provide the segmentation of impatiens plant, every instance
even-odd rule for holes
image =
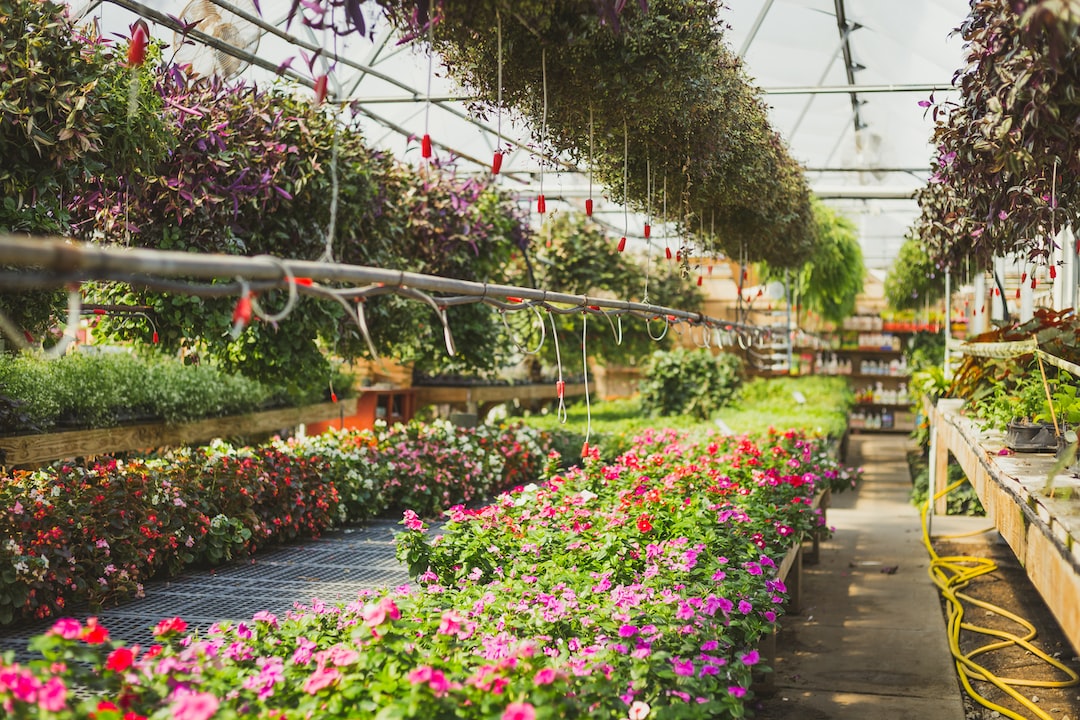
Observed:
[[[0,557],[0,624],[22,617],[47,617],[61,614],[75,602],[89,602],[94,607],[142,593],[143,582],[161,571],[173,574],[190,565],[215,565],[250,553],[267,544],[304,536],[316,536],[330,526],[363,521],[396,508],[411,507],[430,517],[454,503],[472,502],[517,484],[538,480],[549,447],[539,431],[514,426],[465,429],[444,423],[414,423],[371,431],[336,433],[250,447],[235,447],[219,441],[205,447],[178,450],[160,457],[117,459],[103,458],[86,465],[64,463],[36,471],[16,471],[0,479]]]
[[[62,620],[33,644],[43,657],[26,665],[0,662],[0,700],[15,717],[67,718],[116,712],[132,719],[163,715],[206,718],[239,714],[295,720],[308,717],[497,718],[501,720],[544,720],[550,718],[744,718],[753,674],[764,659],[756,646],[782,613],[786,588],[776,571],[782,554],[822,522],[812,503],[821,479],[818,450],[797,433],[775,435],[762,445],[741,437],[695,446],[670,433],[652,433],[610,466],[588,457],[584,466],[502,496],[485,509],[453,508],[442,535],[429,541],[425,522],[407,511],[399,551],[417,574],[418,585],[383,592],[361,591],[355,601],[335,608],[315,600],[280,617],[261,611],[248,620],[222,621],[200,634],[189,634],[182,618],[165,619],[153,629],[158,642],[146,649],[117,644],[97,621]],[[75,682],[92,692],[76,697]]]

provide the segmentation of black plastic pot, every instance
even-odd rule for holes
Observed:
[[[1048,423],[1032,423],[1013,421],[1008,424],[1005,441],[1006,447],[1017,452],[1056,452],[1058,444],[1054,426]]]

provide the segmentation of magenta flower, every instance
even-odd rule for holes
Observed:
[[[738,608],[741,613],[745,614],[749,614],[753,609],[753,605],[748,601],[744,599],[739,601]]]
[[[41,708],[48,712],[59,712],[66,707],[67,688],[61,679],[57,677],[52,677],[42,686],[38,694],[38,703]]]
[[[534,706],[527,702],[515,702],[508,705],[501,716],[501,720],[535,720],[536,716],[536,711]]]
[[[174,720],[209,720],[219,708],[220,701],[214,694],[207,692],[205,693],[192,693],[181,695],[175,698],[171,706],[171,713]]]
[[[626,638],[634,636],[638,632],[638,628],[636,626],[628,624],[623,624],[619,629],[618,633],[620,637]]]
[[[746,695],[747,691],[746,689],[738,686],[732,686],[728,688],[728,693],[734,697],[738,698],[742,698]]]
[[[760,661],[760,653],[756,650],[752,650],[742,655],[740,659],[743,664],[748,666],[756,664]]]
[[[695,670],[693,662],[690,660],[685,660],[676,657],[671,659],[672,664],[676,675],[685,676],[691,676],[695,674]]]

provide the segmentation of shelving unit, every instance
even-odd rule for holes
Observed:
[[[909,390],[910,375],[904,350],[912,331],[886,329],[879,317],[858,317],[852,319],[852,323],[834,337],[834,347],[809,350],[813,355],[812,371],[816,374],[846,376],[858,400],[850,415],[849,428],[856,432],[911,432],[914,428],[914,414],[911,408]]]

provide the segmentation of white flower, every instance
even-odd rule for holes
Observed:
[[[631,706],[628,713],[629,720],[644,720],[649,714],[651,709],[647,702],[641,701],[635,701]]]
[[[583,501],[587,502],[599,496],[587,490],[582,490],[579,494]]]

